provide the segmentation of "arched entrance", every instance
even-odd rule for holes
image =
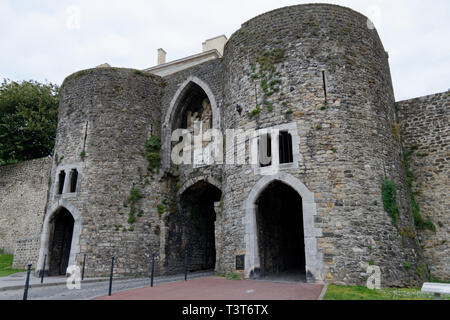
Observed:
[[[301,197],[301,215],[303,221],[305,268],[307,282],[324,282],[324,276],[323,253],[318,251],[318,238],[322,237],[322,229],[315,226],[315,217],[317,213],[314,195],[300,180],[293,176],[283,172],[279,172],[278,174],[262,177],[253,187],[249,194],[247,199],[244,204],[245,214],[244,222],[245,228],[245,275],[249,278],[256,278],[261,275],[261,271],[264,261],[261,259],[259,245],[259,228],[257,222],[257,217],[261,216],[260,205],[263,205],[266,201],[265,191],[272,183],[277,182],[281,183],[289,187],[297,193],[294,197]],[[290,261],[288,265],[296,264]],[[298,233],[300,231],[297,226]],[[288,249],[289,251],[294,249]]]
[[[171,214],[169,217],[169,229],[168,240],[170,245],[167,247],[168,267],[172,274],[183,270],[184,262],[184,254],[187,249],[189,260],[189,272],[215,269],[216,264],[215,227],[216,214],[214,204],[220,200],[221,196],[221,190],[206,181],[200,181],[186,189],[180,196],[180,210],[178,214]]]
[[[49,261],[48,268],[48,273],[50,276],[61,275],[65,275],[69,262],[74,226],[74,219],[71,213],[66,208],[59,208],[55,213],[49,223],[50,233],[48,252],[48,257]]]
[[[258,232],[258,246],[261,264],[260,269],[260,275],[263,277],[281,277],[294,280],[305,280],[305,251],[302,206],[302,200],[299,194],[289,186],[279,181],[274,181],[268,185],[260,195],[256,201],[256,220]]]

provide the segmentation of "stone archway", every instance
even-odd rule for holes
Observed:
[[[314,194],[300,181],[296,178],[286,173],[279,173],[276,175],[270,176],[266,176],[260,179],[252,189],[245,203],[245,218],[244,216],[246,253],[245,260],[245,275],[250,278],[259,277],[261,269],[261,262],[259,249],[259,245],[257,221],[258,200],[263,192],[272,183],[278,181],[288,186],[297,192],[301,199],[303,223],[306,280],[309,282],[320,282],[324,281],[323,266],[323,254],[318,252],[317,247],[317,238],[322,236],[322,229],[314,227],[314,216],[317,215],[316,210],[316,205],[314,199]]]
[[[162,166],[166,169],[170,167],[171,141],[170,141],[174,123],[175,121],[175,115],[179,110],[179,106],[182,100],[193,86],[198,86],[202,90],[209,101],[211,107],[212,117],[212,122],[211,124],[213,129],[220,129],[220,112],[215,98],[209,86],[203,81],[197,77],[193,76],[189,76],[181,85],[175,94],[166,113],[162,127],[162,135],[163,149]]]
[[[80,252],[81,221],[81,217],[77,210],[68,204],[64,204],[50,209],[45,218],[41,235],[41,241],[38,261],[35,270],[36,275],[41,275],[45,255],[47,254],[47,259],[45,269],[46,273],[50,275],[65,275],[65,268],[76,264],[76,257]],[[60,254],[58,258],[58,253]]]
[[[168,228],[166,252],[167,265],[170,273],[182,272],[184,264],[184,254],[187,250],[189,257],[189,271],[211,270],[216,268],[216,253],[217,249],[216,244],[216,210],[215,206],[220,200],[222,194],[220,189],[205,180],[202,180],[186,186],[181,193],[178,194],[179,202],[179,212],[170,214],[168,218]]]
[[[279,278],[288,279],[296,281],[304,281],[306,274],[304,235],[302,208],[302,200],[300,196],[293,188],[282,182],[277,181],[273,181],[262,191],[256,202],[257,209],[255,210],[258,234],[258,250],[260,258],[260,276],[267,278]]]
[[[49,262],[48,271],[48,275],[52,276],[57,275],[65,275],[69,262],[70,253],[72,238],[73,236],[74,220],[70,212],[64,208],[58,208],[50,222],[50,228],[51,228],[49,245],[48,250],[48,258]]]

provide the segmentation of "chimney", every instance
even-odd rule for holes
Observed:
[[[223,56],[224,47],[228,39],[227,38],[225,35],[222,35],[211,39],[209,39],[202,43],[203,48],[203,52],[215,49],[216,50]]]
[[[157,63],[158,65],[165,64],[166,62],[166,52],[161,48],[160,47],[157,51]]]

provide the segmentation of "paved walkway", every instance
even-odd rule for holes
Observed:
[[[109,279],[101,278],[89,278],[81,282],[81,289],[77,290],[71,290],[66,287],[66,278],[62,277],[49,277],[44,279],[44,284],[40,284],[39,278],[35,278],[34,282],[39,281],[29,288],[28,300],[89,300],[107,294],[109,286]],[[150,285],[150,278],[134,279],[121,279],[115,278],[113,282],[112,291],[115,292],[145,287]],[[0,300],[22,300],[24,291],[24,286],[26,273],[13,278],[20,279],[21,285],[6,287],[0,288]],[[155,287],[165,283],[177,281],[184,281],[184,274],[155,277],[154,281]],[[200,271],[187,274],[188,278],[192,279],[200,277],[209,277],[214,275],[214,271]],[[11,284],[0,277],[0,282]]]
[[[5,290],[12,290],[24,288],[27,272],[20,272],[4,277],[0,277],[0,291]],[[42,287],[43,286],[61,285],[65,285],[68,279],[64,276],[60,276],[44,277],[44,281],[41,285],[41,278],[34,276],[32,272],[30,275],[30,288]],[[98,282],[105,281],[109,281],[109,278],[102,278],[85,278],[82,283]]]
[[[105,296],[94,299],[96,300],[317,300],[322,292],[323,285],[317,284],[291,283],[269,281],[257,280],[230,280],[220,277],[207,277],[202,278],[176,282],[159,285],[152,288],[148,287],[113,293],[113,296]]]

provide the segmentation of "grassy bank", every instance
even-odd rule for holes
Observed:
[[[373,290],[360,286],[347,286],[329,285],[326,293],[323,299],[326,300],[434,300],[434,294],[423,293],[417,288],[385,288],[378,290]],[[440,298],[443,300],[450,300],[450,295],[444,295]]]
[[[2,277],[15,273],[24,271],[26,270],[22,270],[14,269],[12,267],[13,259],[13,255],[3,254],[0,251],[0,277]]]

